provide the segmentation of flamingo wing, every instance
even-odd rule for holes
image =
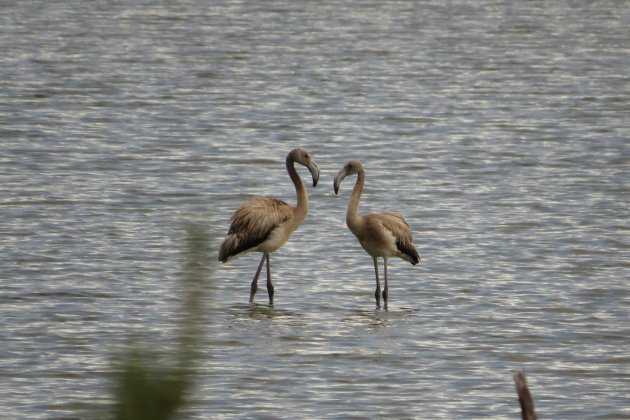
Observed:
[[[285,202],[278,199],[262,197],[257,197],[248,201],[239,207],[234,213],[231,219],[231,224],[228,231],[228,235],[222,244],[219,254],[219,260],[224,262],[242,253],[253,249],[268,239],[272,232],[279,226],[292,218],[293,214],[292,208]]]

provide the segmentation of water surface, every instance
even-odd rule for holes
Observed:
[[[201,333],[202,350],[193,391],[183,418],[518,418],[512,373],[526,371],[539,415],[545,418],[630,418],[629,244],[630,96],[630,13],[624,2],[481,1],[416,2],[271,2],[260,4],[187,0],[175,4],[75,2],[15,2],[4,6],[0,36],[0,180],[2,223],[0,263],[0,407],[9,418],[72,418],[111,404],[112,358],[133,336],[170,351],[181,314],[184,227],[192,221],[212,231],[209,259],[214,257],[234,209],[253,195],[271,195],[294,203],[294,192],[284,169],[285,154],[296,145],[306,146],[321,166],[320,186],[310,188],[310,215],[290,241],[271,258],[277,304],[269,309],[263,286],[254,305],[247,304],[250,282],[260,257],[252,255],[207,270],[207,325]],[[345,180],[338,197],[331,191],[334,174],[349,159],[361,159],[367,172],[362,211],[398,210],[409,221],[423,262],[418,266],[391,260],[389,312],[374,307],[372,263],[345,226],[345,211],[353,180]]]

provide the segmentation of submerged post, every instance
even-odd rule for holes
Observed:
[[[523,372],[519,372],[514,375],[514,379],[521,409],[522,419],[525,420],[537,420],[537,416],[535,412],[534,407],[533,399],[530,392],[528,388],[526,377]]]

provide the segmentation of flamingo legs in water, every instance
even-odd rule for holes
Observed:
[[[387,311],[388,293],[388,284],[387,263],[387,257],[384,257],[384,286],[382,296],[383,296],[384,304],[384,309],[386,309]]]
[[[377,258],[373,258],[375,273],[376,283],[375,298],[377,307],[380,307],[381,293],[380,281],[379,277],[378,266]],[[388,289],[387,266],[387,258],[384,257],[384,287],[382,293],[384,304],[384,309],[387,309]]]
[[[269,305],[273,306],[273,302],[274,288],[271,281],[270,259],[270,258],[269,254],[264,254],[266,255],[267,267],[267,288],[269,299]]]
[[[378,267],[378,263],[376,258],[373,258],[375,272],[376,284],[375,296],[376,304],[379,308],[380,307],[380,303],[381,291],[379,277]]]
[[[267,287],[269,298],[269,304],[273,306],[273,302],[274,288],[271,280],[270,259],[268,253],[263,253],[262,257],[251,285],[250,298],[249,302],[253,304],[255,294],[257,290],[257,285],[258,279],[262,269],[262,267],[266,260],[267,266]]]

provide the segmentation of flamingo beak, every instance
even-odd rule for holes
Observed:
[[[319,179],[320,173],[319,167],[318,166],[314,161],[310,160],[307,166],[312,176],[313,182],[313,187],[316,187],[317,184]]]
[[[340,185],[342,181],[347,175],[346,169],[342,168],[338,173],[335,178],[334,181],[334,190],[336,195],[338,194],[339,188]]]

